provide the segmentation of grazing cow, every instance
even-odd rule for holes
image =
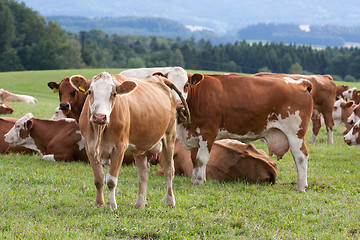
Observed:
[[[112,75],[106,72],[102,72],[89,81],[80,76],[74,76],[70,78],[71,84],[78,89],[85,89],[87,97],[79,121],[79,125],[86,142],[86,150],[94,175],[96,190],[96,206],[104,205],[103,187],[104,181],[104,174],[100,162],[110,160],[110,167],[105,179],[109,190],[108,202],[112,210],[117,208],[115,193],[120,168],[125,151],[132,153],[135,159],[138,171],[138,194],[135,206],[140,207],[146,205],[146,192],[149,170],[146,153],[150,151],[150,155],[159,150],[162,142],[162,155],[164,159],[164,169],[167,186],[165,205],[175,206],[175,199],[172,188],[172,180],[174,175],[173,154],[176,135],[175,127],[176,121],[176,99],[169,87],[176,89],[175,85],[162,76],[152,76],[142,80],[132,79],[119,75]],[[182,99],[184,106],[187,103]]]
[[[354,88],[351,88],[347,90],[342,93],[343,96],[346,101],[353,100],[353,92],[357,90],[356,87],[352,87]]]
[[[359,104],[354,106],[352,112],[348,118],[346,122],[352,126],[358,121],[360,120],[360,106]]]
[[[34,97],[26,95],[15,94],[7,91],[3,89],[0,89],[0,101],[7,102],[23,102],[32,104],[36,104],[37,103],[37,99],[34,98]]]
[[[34,118],[32,114],[28,112],[25,116],[18,120],[4,137],[6,142],[13,146],[21,146],[32,149],[42,154],[44,160],[59,161],[81,161],[88,162],[85,149],[85,142],[80,132],[79,127],[75,120],[69,118],[57,120],[50,120]]]
[[[356,103],[354,104],[359,104],[360,102],[360,91],[359,91],[356,89],[355,88],[352,94],[352,100]]]
[[[249,142],[257,139],[264,138],[268,145],[269,155],[276,154],[279,160],[290,148],[296,164],[298,174],[297,191],[304,192],[307,185],[307,168],[308,152],[304,138],[309,125],[313,106],[313,101],[310,93],[312,85],[310,81],[306,80],[296,81],[289,78],[275,81],[274,78],[230,74],[226,75],[189,74],[188,84],[184,87],[188,94],[187,101],[191,116],[191,123],[186,125],[180,121],[177,125],[177,133],[182,145],[191,152],[191,156],[194,166],[192,177],[195,185],[207,181],[205,172],[211,149],[214,141],[227,138],[231,138],[244,142]]]
[[[347,134],[344,136],[344,140],[349,146],[354,145],[358,147],[360,147],[360,120],[358,121],[357,121]]]
[[[349,88],[349,86],[345,84],[343,85],[336,85],[336,100],[339,100],[340,98],[344,98],[343,93],[344,92],[348,90]]]
[[[0,114],[9,114],[13,113],[14,109],[9,106],[3,102],[0,102]]]
[[[254,145],[249,143],[245,144],[232,140],[225,139],[214,142],[206,168],[206,178],[228,181],[240,179],[246,179],[253,182],[267,182],[272,184],[276,184],[277,170],[275,162],[270,159],[264,151],[260,149],[256,149]],[[174,151],[174,160],[175,174],[179,175],[192,176],[193,164],[191,160],[191,152],[183,148],[179,141],[176,141]],[[163,170],[161,169],[156,172],[157,175],[163,175]],[[162,167],[162,160],[160,155],[159,162]]]
[[[80,92],[71,85],[69,81],[69,77],[63,79],[60,83],[53,82],[49,82],[48,84],[49,88],[53,90],[56,94],[57,91],[59,94],[59,101],[60,99],[59,109],[62,110],[66,117],[76,119],[76,121],[78,121],[85,101],[86,97],[83,93]]]
[[[5,154],[13,152],[18,153],[33,153],[34,151],[30,149],[20,146],[11,146],[4,140],[4,136],[14,125],[18,119],[5,117],[0,117],[0,153]]]
[[[353,124],[348,123],[348,119],[351,114],[352,113],[355,106],[354,101],[351,101],[347,102],[341,98],[340,99],[336,101],[334,105],[333,116],[335,124],[340,125],[340,124],[345,126],[346,128],[342,133],[342,134],[346,134],[351,128]]]
[[[153,75],[155,73],[161,73],[165,76],[172,82],[173,82],[181,92],[184,98],[186,98],[186,94],[183,90],[188,78],[187,77],[187,73],[183,68],[179,67],[158,67],[156,68],[142,68],[123,70],[125,71],[120,72],[120,75],[125,76],[130,78],[143,79]],[[176,98],[179,99],[178,95],[176,95]]]
[[[333,130],[334,122],[332,114],[336,96],[336,85],[330,75],[307,75],[289,74],[267,73],[259,73],[255,76],[263,76],[281,78],[289,78],[297,80],[306,79],[311,82],[313,87],[311,93],[314,102],[313,109],[313,114],[312,118],[313,126],[313,133],[310,142],[310,144],[316,143],[315,142],[318,134],[321,127],[320,116],[321,113],[324,119],[327,132],[327,139],[328,143],[333,144]]]

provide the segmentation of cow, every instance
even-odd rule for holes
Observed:
[[[54,113],[52,117],[51,116],[51,120],[57,120],[65,118],[67,118],[67,117],[64,113],[64,111],[60,110],[60,109],[59,105],[54,111]]]
[[[283,79],[277,79],[269,77],[262,77],[231,74],[226,75],[196,74],[188,74],[188,82],[184,89],[188,93],[186,101],[190,110],[191,122],[185,125],[180,119],[177,125],[177,133],[182,145],[191,152],[191,156],[194,166],[192,174],[192,180],[195,185],[204,183],[206,179],[205,172],[211,149],[214,141],[229,138],[244,142],[248,142],[263,138],[267,141],[270,156],[274,154],[280,159],[290,149],[296,164],[298,176],[296,190],[303,193],[307,185],[307,162],[309,154],[305,142],[305,135],[309,125],[313,106],[313,101],[310,93],[312,86],[311,82],[305,79],[296,81],[289,78]]]
[[[335,124],[342,125],[343,125],[347,128],[342,132],[342,134],[346,134],[351,128],[353,124],[350,124],[348,121],[349,116],[351,115],[355,106],[354,101],[351,101],[347,102],[341,98],[335,102],[334,107],[333,113],[333,117]]]
[[[181,92],[184,98],[186,98],[186,94],[183,90],[188,78],[187,77],[187,73],[183,68],[179,67],[175,66],[177,67],[162,67],[148,68],[144,68],[128,69],[121,72],[119,74],[130,78],[143,79],[153,75],[156,73],[160,73],[167,77],[170,81],[174,83]],[[180,99],[178,95],[177,94],[176,97],[179,101]]]
[[[352,100],[356,103],[354,104],[359,104],[360,102],[360,91],[356,89],[355,88],[352,94]]]
[[[32,104],[36,104],[38,101],[34,97],[27,95],[15,94],[7,91],[3,89],[0,89],[0,101],[7,102],[23,102]]]
[[[13,113],[14,109],[10,107],[10,106],[3,102],[0,102],[0,114],[9,114]]]
[[[344,98],[343,93],[344,92],[348,90],[349,88],[349,86],[345,84],[343,85],[336,85],[336,100],[339,100],[340,98]]]
[[[352,112],[348,118],[347,120],[348,124],[350,124],[352,126],[358,121],[360,120],[360,105],[358,104],[359,105],[355,105]]]
[[[357,87],[352,87],[354,88],[351,88],[347,90],[342,93],[343,97],[346,101],[353,100],[353,95],[354,91],[358,90],[355,88]]]
[[[33,153],[34,151],[30,149],[20,146],[11,146],[4,140],[4,136],[14,125],[18,119],[6,117],[0,117],[0,153],[4,154],[11,153]]]
[[[64,115],[69,118],[73,118],[77,121],[78,121],[85,101],[86,97],[83,93],[80,92],[71,85],[69,81],[69,77],[67,77],[58,83],[52,81],[48,83],[49,88],[53,90],[54,93],[58,92],[59,96],[60,103],[59,105],[59,109],[63,111]]]
[[[344,137],[344,141],[350,146],[354,145],[358,147],[360,147],[360,121],[359,119]]]
[[[79,161],[88,162],[85,149],[85,143],[80,131],[79,127],[75,120],[69,118],[57,120],[51,120],[34,118],[34,117],[31,113],[27,113],[26,115],[16,121],[14,125],[4,137],[5,141],[12,146],[22,146],[39,152],[44,160],[59,161]]]
[[[211,179],[227,181],[242,179],[246,179],[252,182],[266,182],[272,184],[276,184],[277,170],[275,162],[270,159],[264,151],[260,149],[256,149],[254,145],[250,143],[246,144],[233,140],[225,139],[221,140],[215,141],[212,148],[206,168],[206,178]],[[178,139],[175,144],[174,153],[174,160],[175,174],[179,175],[192,176],[193,164],[191,160],[191,152],[183,148]],[[163,175],[163,170],[161,169],[156,172],[157,175]],[[160,155],[159,162],[162,167],[162,159]]]
[[[291,74],[269,73],[257,73],[256,76],[264,76],[280,78],[289,78],[297,80],[305,79],[309,80],[312,84],[312,88],[311,95],[313,98],[314,103],[313,108],[312,123],[313,121],[313,132],[312,136],[310,140],[310,144],[314,144],[316,140],[318,134],[321,127],[320,117],[319,114],[323,116],[327,132],[327,141],[329,144],[333,144],[333,130],[334,122],[332,114],[336,96],[336,85],[330,75],[307,75]]]
[[[146,191],[149,172],[149,165],[146,155],[150,150],[150,154],[157,151],[162,147],[161,153],[164,159],[164,171],[167,186],[165,204],[169,206],[175,206],[175,199],[172,188],[172,182],[174,174],[173,155],[176,132],[175,127],[177,106],[176,99],[171,89],[176,89],[175,85],[165,78],[160,76],[152,76],[142,80],[132,79],[119,75],[102,72],[89,81],[80,76],[74,76],[70,78],[71,84],[78,90],[85,89],[87,97],[78,122],[86,143],[86,150],[94,175],[94,181],[96,189],[95,207],[104,205],[103,187],[104,181],[104,173],[100,163],[105,160],[110,162],[109,171],[106,176],[106,181],[109,191],[108,203],[113,210],[117,208],[115,193],[120,168],[125,152],[133,154],[136,162],[138,174],[138,194],[135,206],[141,207],[147,204],[146,197]],[[181,98],[185,107],[186,105],[185,99]],[[177,88],[177,93],[181,94]],[[187,108],[186,115],[189,113]],[[183,119],[182,121],[189,122]]]

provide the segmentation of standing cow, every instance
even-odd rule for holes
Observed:
[[[176,88],[172,83],[165,78],[158,76],[153,76],[143,80],[129,79],[120,75],[114,75],[104,72],[99,74],[89,81],[79,76],[70,77],[71,84],[78,89],[85,89],[87,97],[79,121],[80,129],[86,141],[86,150],[94,175],[94,182],[97,190],[95,206],[104,205],[103,187],[104,175],[101,162],[110,160],[110,167],[106,177],[106,183],[109,189],[109,197],[108,202],[112,210],[117,208],[115,193],[120,168],[125,151],[133,153],[137,165],[139,188],[137,200],[135,206],[140,207],[146,205],[146,191],[149,172],[149,166],[145,154],[158,146],[160,141],[162,142],[162,155],[164,159],[164,171],[167,184],[166,199],[166,205],[175,206],[175,199],[172,188],[172,180],[174,175],[173,154],[176,135],[175,127],[176,123],[176,99],[169,87]]]
[[[314,103],[313,108],[312,123],[313,121],[313,132],[312,136],[310,140],[310,144],[316,143],[315,142],[318,134],[321,127],[321,113],[324,119],[327,132],[327,139],[328,143],[333,144],[333,130],[334,122],[332,113],[336,97],[336,85],[330,75],[307,75],[291,74],[269,73],[257,73],[256,76],[260,76],[280,78],[280,79],[289,78],[297,80],[301,80],[306,79],[312,83],[312,89],[311,94]]]
[[[187,102],[191,116],[191,124],[184,125],[180,120],[176,130],[182,145],[191,152],[191,156],[194,166],[192,177],[194,184],[200,184],[207,180],[205,172],[211,149],[215,140],[230,138],[245,142],[263,138],[267,140],[269,155],[275,154],[280,159],[290,148],[297,167],[298,179],[296,190],[303,193],[307,185],[307,168],[308,152],[305,142],[305,135],[308,128],[313,106],[313,102],[310,92],[312,85],[308,80],[295,81],[289,78],[275,81],[274,78],[229,74],[231,75],[210,75],[197,73],[189,75],[188,83],[184,90],[188,93]]]

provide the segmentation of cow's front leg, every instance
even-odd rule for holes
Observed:
[[[142,156],[134,156],[137,167],[138,183],[138,194],[137,199],[135,205],[138,208],[147,205],[146,196],[146,192],[149,174],[150,168],[149,164],[145,155],[140,155]]]
[[[105,205],[103,193],[104,177],[103,169],[101,164],[97,164],[95,160],[92,156],[88,155],[89,160],[93,171],[94,177],[94,183],[96,188],[96,192],[95,207],[103,206]]]

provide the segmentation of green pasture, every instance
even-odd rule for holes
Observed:
[[[246,181],[224,182],[209,180],[203,185],[193,186],[190,177],[176,176],[173,183],[176,200],[176,208],[165,207],[165,179],[154,174],[160,167],[152,165],[147,192],[148,205],[140,209],[134,208],[137,192],[137,182],[136,167],[132,165],[123,166],[121,170],[116,194],[118,209],[112,212],[109,207],[94,208],[95,188],[93,181],[93,174],[89,164],[73,162],[51,162],[42,160],[40,155],[26,155],[12,154],[0,156],[0,239],[360,239],[360,149],[346,145],[341,134],[344,126],[335,126],[334,145],[326,144],[326,131],[323,125],[315,145],[307,145],[310,153],[308,168],[308,181],[309,187],[305,193],[300,194],[294,190],[297,177],[295,164],[290,153],[286,154],[282,160],[277,161],[278,176],[276,185],[250,183]],[[113,73],[118,73],[123,69],[84,69],[80,70],[35,71],[0,73],[0,87],[14,93],[31,95],[38,99],[38,104],[7,103],[16,110],[10,117],[19,118],[31,111],[37,118],[50,118],[58,104],[58,94],[54,94],[47,86],[47,82],[52,81],[58,82],[69,75],[80,74],[89,78],[104,70]],[[267,151],[266,145],[259,142],[253,142],[258,147]],[[360,88],[360,83],[345,83],[352,87]],[[308,143],[313,130],[309,129],[307,136]],[[105,188],[105,200],[108,193]]]

